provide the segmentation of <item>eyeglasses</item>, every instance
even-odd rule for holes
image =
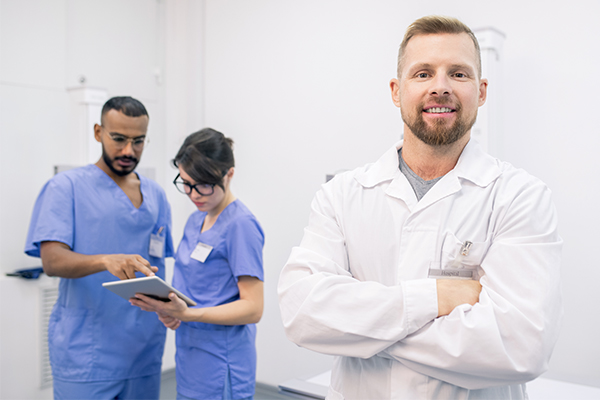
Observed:
[[[176,180],[181,177],[179,173],[174,180],[173,183],[180,192],[187,195],[191,194],[192,190],[195,190],[199,195],[206,196],[211,196],[214,192],[214,188],[215,184],[206,184],[208,183],[190,185],[191,184],[182,180]]]
[[[111,139],[115,147],[120,150],[126,147],[129,142],[131,142],[132,146],[135,150],[143,150],[144,146],[148,141],[146,136],[141,136],[132,138],[119,134],[112,133],[108,133],[108,135]]]

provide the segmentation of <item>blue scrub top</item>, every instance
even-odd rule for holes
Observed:
[[[35,204],[25,248],[27,255],[39,257],[41,241],[56,241],[65,243],[76,253],[91,255],[98,254],[139,254],[159,269],[156,275],[165,278],[164,258],[149,256],[150,235],[162,229],[161,236],[165,237],[164,257],[174,256],[171,235],[171,211],[164,192],[157,183],[139,175],[143,200],[141,207],[136,209],[121,188],[105,173],[94,164],[58,174],[45,184]],[[119,279],[105,270],[82,278],[60,280],[58,300],[51,315],[48,328],[50,359],[53,375],[63,380],[78,381],[120,380],[160,373],[166,330],[155,314],[143,311],[103,287],[102,283]]]
[[[186,225],[183,238],[177,250],[173,281],[173,286],[198,303],[197,307],[211,307],[239,300],[237,281],[240,276],[252,276],[264,281],[262,252],[264,244],[264,234],[257,220],[244,204],[237,200],[227,206],[210,229],[201,234],[201,229],[206,213],[198,211],[191,215]],[[253,396],[255,387],[256,357],[255,341],[256,329],[255,324],[230,326],[192,322],[181,324],[176,333],[176,369],[178,393],[191,398],[222,399],[227,369],[230,375],[233,399]],[[203,263],[190,257],[199,242],[212,246],[212,251]]]

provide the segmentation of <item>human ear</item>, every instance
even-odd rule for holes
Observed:
[[[94,135],[95,139],[97,142],[101,142],[101,129],[102,129],[100,125],[96,124],[94,126]]]
[[[486,98],[487,98],[487,94],[488,80],[486,79],[482,79],[480,80],[479,89],[479,107],[480,107],[485,104]]]
[[[399,108],[400,108],[400,83],[398,79],[396,78],[392,78],[394,79],[391,79],[389,84],[391,92],[392,100],[395,106]]]

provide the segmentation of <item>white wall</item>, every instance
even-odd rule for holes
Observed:
[[[600,274],[595,254],[596,227],[600,221],[598,207],[600,193],[594,183],[600,160],[597,154],[600,136],[593,109],[600,84],[598,73],[600,25],[595,21],[600,13],[600,2],[592,0],[544,2],[500,1],[419,2],[391,0],[364,1],[208,0],[206,10],[205,67],[205,122],[236,139],[237,170],[235,192],[254,211],[265,228],[266,310],[259,328],[259,380],[272,384],[328,369],[330,359],[296,347],[285,340],[281,326],[275,292],[278,275],[292,247],[299,243],[307,219],[311,198],[328,173],[373,161],[402,134],[399,113],[391,103],[387,86],[395,71],[395,56],[405,28],[415,19],[426,14],[444,14],[458,17],[473,28],[493,26],[507,34],[504,48],[503,133],[495,154],[543,179],[553,190],[560,217],[560,231],[565,241],[563,271],[565,306],[564,326],[547,377],[600,386],[599,347],[600,326],[595,319],[600,293],[595,287]]]

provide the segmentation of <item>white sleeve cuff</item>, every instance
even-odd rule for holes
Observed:
[[[405,313],[406,317],[408,334],[412,334],[437,317],[438,313],[437,288],[435,279],[419,279],[415,280],[402,281],[402,288],[404,293],[405,303]]]

